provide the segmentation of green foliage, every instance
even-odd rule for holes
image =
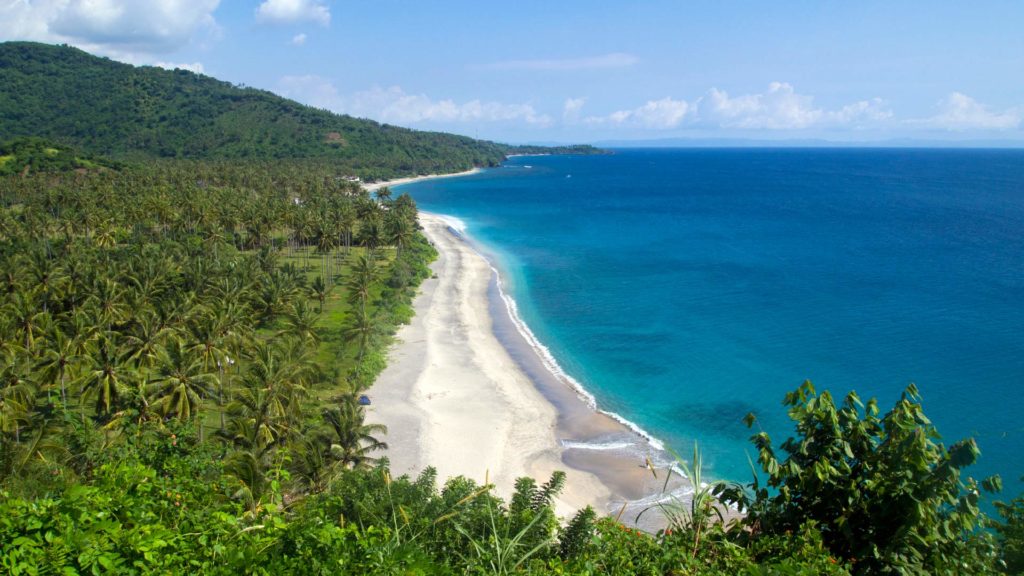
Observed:
[[[747,508],[744,530],[732,531],[715,521],[719,504],[701,484],[699,452],[687,474],[698,486],[695,498],[668,506],[669,527],[653,536],[583,509],[562,529],[553,508],[566,476],[558,471],[545,483],[520,478],[507,504],[486,485],[455,477],[438,489],[435,471],[393,480],[387,470],[383,426],[368,424],[357,398],[384,366],[387,345],[398,324],[411,318],[410,301],[437,253],[416,229],[416,206],[408,195],[371,197],[329,164],[280,162],[270,165],[154,161],[117,170],[45,173],[37,169],[0,178],[0,571],[13,574],[495,574],[832,574],[885,572],[982,573],[996,568],[995,539],[979,532],[978,487],[959,473],[978,456],[973,441],[943,447],[911,388],[891,412],[880,418],[874,401],[864,406],[852,394],[841,407],[807,385],[786,397],[798,434],[781,445],[786,457],[777,456],[767,435],[755,436],[768,482],[719,491]],[[1007,567],[1019,569],[1023,503],[1018,499],[998,507],[1005,522],[994,526]],[[39,144],[41,155],[59,159],[62,149]],[[995,478],[980,485],[995,490]]]
[[[1002,521],[994,523],[994,528],[998,535],[1002,559],[1005,564],[1006,571],[1010,574],[1024,574],[1024,496],[1019,496],[1008,502],[996,502],[995,506]]]
[[[372,181],[398,176],[450,172],[500,164],[507,153],[527,150],[449,134],[416,131],[307,107],[264,91],[236,86],[184,70],[166,70],[154,67],[135,67],[90,55],[72,47],[20,42],[0,43],[0,136],[40,136],[97,154],[120,158],[252,159],[321,158],[348,174]],[[558,150],[573,153],[595,152],[589,147]]]
[[[559,555],[564,560],[576,560],[594,552],[593,542],[595,535],[597,514],[591,506],[587,506],[576,514],[566,526],[559,536]]]
[[[84,170],[117,169],[121,168],[120,164],[109,160],[77,153],[69,147],[39,138],[24,137],[0,144],[0,176],[16,174],[23,175],[42,172],[65,172],[73,170]]]
[[[961,481],[961,470],[974,462],[980,452],[972,439],[944,448],[933,425],[924,415],[915,386],[910,386],[892,409],[882,417],[874,399],[864,405],[853,392],[837,407],[828,391],[819,395],[808,381],[786,397],[785,402],[798,433],[781,444],[785,457],[779,456],[766,432],[757,433],[752,439],[759,451],[759,462],[768,479],[763,485],[757,475],[750,487],[752,495],[735,486],[719,490],[723,497],[747,510],[744,522],[754,534],[780,535],[796,531],[809,520],[816,522],[826,546],[836,557],[852,563],[858,574],[894,570],[912,573],[962,573],[967,565],[973,574],[992,570],[991,540],[977,531],[983,519],[978,507],[979,491],[974,480]]]

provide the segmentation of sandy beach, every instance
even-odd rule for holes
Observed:
[[[664,460],[639,434],[593,408],[549,368],[516,327],[498,294],[497,274],[487,261],[444,216],[421,213],[421,227],[441,254],[432,267],[435,275],[424,282],[413,304],[417,314],[411,324],[402,328],[389,355],[388,366],[368,393],[373,401],[366,420],[387,425],[388,454],[394,474],[417,474],[427,466],[436,467],[441,481],[460,474],[482,483],[487,477],[502,497],[510,495],[517,477],[530,476],[543,483],[555,469],[567,472],[567,484],[556,509],[564,517],[589,504],[600,513],[617,514],[626,502],[625,522],[658,497],[665,468],[656,479],[643,465],[645,457]]]
[[[444,174],[433,174],[387,180],[363,185],[364,188],[371,192],[374,192],[379,189],[385,187],[391,187],[423,180],[454,177],[470,175],[480,172],[482,168],[475,168],[461,172]]]
[[[427,464],[436,467],[441,479],[462,474],[481,483],[488,477],[502,495],[510,495],[516,478],[525,474],[544,481],[555,469],[564,469],[555,436],[557,417],[554,406],[546,401],[492,333],[487,294],[492,272],[488,263],[448,229],[448,224],[438,216],[422,214],[421,220],[425,233],[441,253],[433,267],[436,277],[426,280],[414,304],[417,313],[412,323],[401,330],[386,369],[369,393],[374,401],[367,420],[388,425],[389,456],[394,473],[419,473]],[[561,503],[566,511],[609,499],[610,494],[592,474],[568,469],[569,481]]]

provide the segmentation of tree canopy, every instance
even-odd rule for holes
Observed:
[[[449,172],[498,165],[509,153],[594,153],[598,150],[585,146],[559,148],[517,147],[443,133],[418,131],[337,114],[299,104],[266,91],[234,85],[185,70],[167,70],[150,66],[136,67],[91,55],[73,47],[23,42],[0,43],[0,140],[21,136],[41,137],[85,151],[121,160],[146,158],[247,159],[321,158],[352,175],[372,180],[401,176]]]

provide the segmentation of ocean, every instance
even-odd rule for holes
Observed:
[[[982,449],[981,461],[967,472],[976,478],[1001,473],[1010,498],[1024,487],[1024,335],[1024,150],[804,149],[626,149],[602,156],[524,156],[471,176],[418,182],[394,190],[411,194],[421,209],[457,217],[500,272],[503,289],[515,300],[519,315],[563,370],[594,396],[599,407],[623,417],[685,456],[698,441],[705,458],[705,476],[738,481],[750,480],[748,457],[757,458],[742,418],[752,411],[777,445],[793,431],[781,402],[785,393],[808,379],[840,400],[852,389],[864,400],[876,396],[884,413],[912,381],[920,388],[925,410],[948,444],[972,435]]]

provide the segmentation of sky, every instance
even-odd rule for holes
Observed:
[[[1024,146],[1024,2],[1017,0],[870,0],[744,1],[716,0],[634,1],[577,0],[500,2],[375,0],[0,0],[0,40],[31,40],[74,45],[92,53],[135,64],[185,68],[235,83],[265,89],[312,106],[408,127],[444,131],[507,142],[588,142],[671,139],[826,140],[868,142],[901,139],[936,141],[1004,141]]]

